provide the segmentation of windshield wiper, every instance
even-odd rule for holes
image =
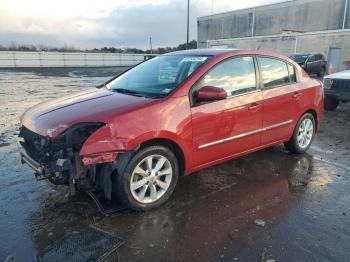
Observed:
[[[146,96],[142,93],[139,93],[139,92],[127,89],[121,88],[116,88],[111,90],[113,91],[124,94],[129,95],[142,97]]]
[[[158,98],[163,98],[167,95],[163,94],[145,94],[145,97],[157,99]]]
[[[137,96],[142,97],[153,98],[155,99],[160,98],[164,98],[165,96],[165,94],[146,93],[144,93],[122,88],[114,88],[116,89],[112,89],[112,91],[115,91],[123,94]]]
[[[103,83],[97,86],[95,87],[99,89],[102,88],[107,88],[108,89],[105,83]]]

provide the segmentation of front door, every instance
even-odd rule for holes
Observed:
[[[261,91],[257,88],[256,73],[256,69],[253,57],[249,56],[241,56],[228,59],[218,64],[210,70],[195,84],[190,93],[194,96],[193,103],[191,110],[192,114],[193,136],[194,166],[198,167],[228,157],[241,153],[260,146],[261,142],[262,112],[263,108]],[[196,90],[204,86],[212,86],[224,88],[229,98],[223,100],[205,103],[195,103]]]

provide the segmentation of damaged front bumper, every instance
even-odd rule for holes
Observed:
[[[25,144],[23,139],[19,138],[17,141],[17,146],[21,159],[21,163],[23,164],[25,163],[35,171],[35,177],[39,180],[48,179],[55,184],[67,184],[67,183],[60,181],[54,179],[55,174],[58,175],[58,173],[66,171],[68,172],[70,168],[70,160],[68,159],[58,159],[54,164],[48,165],[41,164],[30,156],[30,154],[27,149],[26,150]]]
[[[36,161],[32,158],[30,156],[28,152],[25,148],[22,143],[25,142],[21,139],[18,139],[17,141],[17,145],[20,155],[22,164],[26,163],[28,165],[35,171],[36,177],[38,173],[38,175],[43,176],[45,175],[45,171],[43,167]]]
[[[79,153],[82,146],[93,130],[90,128],[89,132],[85,134],[86,130],[78,130],[69,131],[56,138],[42,136],[30,130],[22,125],[17,142],[18,150],[21,158],[21,162],[26,164],[34,170],[36,179],[39,180],[47,179],[52,183],[56,185],[64,185],[69,186],[72,196],[77,189],[91,190],[102,189],[106,198],[111,199],[112,183],[112,174],[119,171],[119,166],[125,166],[124,162],[117,165],[116,161],[117,155],[119,156],[119,152],[105,152],[105,153],[80,156]],[[121,154],[121,160],[130,154]]]

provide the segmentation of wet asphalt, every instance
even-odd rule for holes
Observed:
[[[30,167],[21,164],[16,148],[15,141],[19,126],[19,116],[27,108],[41,101],[98,85],[122,69],[118,68],[96,69],[26,70],[20,71],[4,70],[0,72],[0,261],[38,261],[41,254],[50,250],[67,236],[88,230],[95,230],[121,238],[125,241],[106,261],[278,261],[350,261],[350,104],[341,104],[336,112],[326,112],[321,124],[321,129],[308,153],[303,155],[291,155],[280,145],[209,168],[180,179],[174,194],[168,203],[153,211],[142,213],[126,210],[109,215],[102,215],[92,200],[83,192],[73,197],[66,197],[66,187],[56,187],[45,181],[36,181]],[[70,261],[69,256],[62,249],[56,261]],[[76,253],[86,253],[87,246],[77,244]],[[256,225],[257,218],[263,225]]]

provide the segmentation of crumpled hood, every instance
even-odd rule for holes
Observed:
[[[152,99],[121,94],[104,89],[98,89],[94,88],[86,91],[76,93],[44,102],[34,106],[28,110],[22,115],[21,120],[22,124],[32,131],[44,136],[56,137],[68,128],[78,123],[97,122],[107,123],[109,118],[129,110],[140,107],[152,101]]]
[[[350,70],[345,70],[340,72],[339,72],[329,75],[325,76],[324,79],[350,79]]]

